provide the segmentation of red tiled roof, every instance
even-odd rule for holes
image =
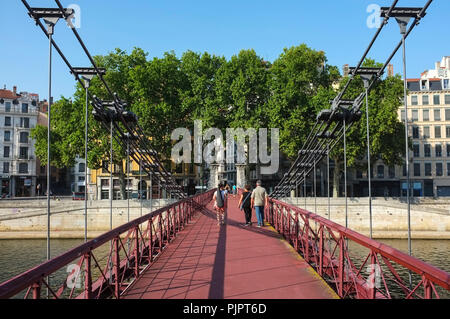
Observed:
[[[436,78],[433,78],[429,79],[429,81],[439,81],[442,79]]]
[[[420,81],[420,79],[416,78],[414,79],[407,79],[407,82],[413,82]]]
[[[21,95],[13,94],[15,93],[9,90],[1,89],[0,90],[0,98],[7,99],[15,99],[19,97]]]

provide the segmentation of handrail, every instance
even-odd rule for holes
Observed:
[[[195,203],[199,203],[203,204],[211,199],[212,190],[192,197],[187,198],[159,209],[120,226],[67,252],[57,257],[43,263],[1,284],[0,285],[0,299],[10,298],[14,296],[25,289],[37,284],[41,284],[46,277],[51,275],[76,259],[92,253],[93,250],[109,242],[115,241],[122,235],[138,228],[145,223],[153,220],[159,217],[162,222],[164,212],[170,214],[176,211],[180,212],[182,205],[188,205],[193,208]],[[170,241],[170,236],[176,233],[176,228],[174,224],[170,225],[169,221],[167,221],[167,233],[164,228],[159,229],[160,233],[160,240],[166,238],[168,244]],[[179,231],[189,216],[184,216],[182,221],[180,216],[174,214],[169,217],[174,219],[178,216],[180,224],[177,231]],[[139,246],[139,250],[142,251],[149,248],[142,242]],[[139,238],[139,232],[136,232],[136,237]],[[153,258],[152,253],[149,253],[149,257]],[[163,243],[160,243],[160,247],[163,248]],[[151,228],[153,224],[149,224]]]
[[[327,229],[330,240],[346,250],[341,252],[349,259],[348,252],[349,248],[346,246],[345,241],[350,240],[370,250],[370,257],[376,259],[378,254],[389,261],[391,261],[421,276],[423,282],[429,284],[436,284],[447,290],[450,290],[450,274],[440,269],[414,257],[408,255],[396,249],[372,239],[327,219],[298,207],[283,202],[279,200],[270,198],[269,202],[269,206],[266,210],[266,217],[269,222],[273,223],[276,229],[286,238],[290,240],[292,244],[297,245],[298,252],[308,259],[314,260],[313,265],[316,270],[322,269],[322,274],[327,275],[323,270],[325,260],[324,253],[328,253],[328,262],[338,264],[337,257],[330,251],[326,252],[324,245],[324,234]],[[355,272],[351,273],[351,268],[347,264],[346,272],[349,272],[350,277],[360,276],[360,272]],[[304,228],[298,227],[301,220]],[[314,223],[318,225],[314,228],[310,225]],[[348,260],[348,264],[352,264],[351,260]],[[336,237],[335,233],[339,234],[339,238]],[[343,287],[337,287],[338,290]],[[341,293],[345,293],[343,289]],[[390,295],[388,291],[386,295]],[[427,296],[431,297],[431,293]]]

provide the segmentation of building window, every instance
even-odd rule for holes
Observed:
[[[440,116],[441,114],[440,109],[435,109],[434,112],[434,121],[439,121],[441,120],[441,116]]]
[[[450,176],[450,162],[448,162],[447,165],[447,176]]]
[[[183,165],[184,164],[180,163],[176,165],[176,173],[178,174],[182,174],[183,172]]]
[[[28,143],[29,135],[29,133],[27,132],[20,132],[20,143]]]
[[[446,105],[450,105],[450,95],[448,94],[446,94],[445,97],[445,103]]]
[[[415,126],[414,125],[412,129],[413,133],[413,137],[414,139],[418,139],[419,137],[419,127]]]
[[[450,157],[450,144],[448,144],[447,143],[446,148],[447,157]]]
[[[436,176],[443,176],[443,164],[441,163],[436,163]]]
[[[190,165],[189,163],[189,174],[194,174],[195,173],[194,168],[195,170],[195,166],[192,162]]]
[[[121,186],[120,181],[119,179],[114,179],[113,182],[113,187],[116,188],[120,189]]]
[[[429,111],[428,109],[424,109],[423,112],[423,121],[429,121]]]
[[[431,145],[429,144],[424,144],[424,157],[431,157]]]
[[[443,82],[443,88],[445,89],[449,89],[450,87],[449,79],[444,79]]]
[[[435,145],[435,151],[436,157],[442,157],[442,146],[440,144],[436,144],[438,145]]]
[[[412,121],[418,121],[418,110],[412,110]]]
[[[78,182],[84,182],[85,180],[85,176],[79,176],[78,178]]]
[[[20,147],[19,152],[19,158],[22,159],[28,159],[28,147]]]
[[[427,126],[426,125],[423,129],[423,138],[430,138],[430,128]]]
[[[422,104],[425,105],[429,105],[429,96],[427,95],[423,95],[422,98]]]
[[[422,80],[421,83],[421,90],[427,90],[427,80]]]
[[[450,109],[445,109],[445,119],[446,121],[450,121]]]
[[[20,163],[19,166],[19,173],[22,174],[27,174],[28,172],[28,164],[26,163]]]
[[[411,105],[418,105],[418,97],[416,95],[412,95],[414,96],[411,96]]]
[[[4,146],[4,158],[9,158],[10,156],[10,147],[8,146]]]
[[[425,176],[432,176],[432,170],[431,163],[425,163]]]
[[[27,103],[23,103],[22,106],[22,113],[28,113],[28,104]]]
[[[31,119],[27,118],[20,118],[20,126],[23,128],[29,128],[30,126],[30,122],[29,120]]]
[[[9,162],[4,162],[3,165],[3,173],[9,173]]]
[[[101,193],[101,198],[102,200],[106,200],[109,199],[109,192],[107,189],[106,191],[102,190]]]
[[[435,126],[435,138],[441,138],[441,127],[439,126]]]
[[[403,165],[402,168],[403,176],[406,176],[407,174],[407,172],[406,165]]]
[[[6,102],[5,105],[5,112],[10,112],[11,110],[11,102]]]
[[[377,168],[377,178],[384,178],[384,165],[378,165]]]
[[[80,163],[79,166],[79,173],[85,172],[85,163]]]
[[[107,187],[109,187],[110,183],[108,182],[110,182],[109,179],[101,179],[101,186],[102,188]]]
[[[414,163],[414,176],[417,177],[421,175],[420,168],[421,164],[420,166],[420,163]]]
[[[420,157],[419,144],[414,144],[413,147],[413,156],[416,157]]]
[[[5,125],[6,127],[10,127],[11,125],[11,117],[5,117]]]
[[[401,121],[404,122],[405,120],[405,111],[403,110],[401,110]]]
[[[433,104],[436,105],[440,105],[440,95],[434,95],[433,98]]]
[[[391,166],[388,168],[389,179],[390,178],[395,178],[395,167]]]
[[[6,142],[10,142],[11,140],[11,132],[9,131],[5,131],[4,134],[4,141]]]

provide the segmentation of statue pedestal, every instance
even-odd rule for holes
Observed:
[[[247,183],[245,169],[246,169],[246,165],[240,164],[236,164],[236,172],[237,170],[236,177],[236,186],[239,188],[243,189]]]
[[[209,185],[208,189],[216,189],[219,183],[218,172],[219,165],[217,164],[211,164],[210,167],[210,172]]]

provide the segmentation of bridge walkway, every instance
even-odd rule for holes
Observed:
[[[244,213],[237,208],[238,198],[231,195],[228,200],[228,209],[225,226],[218,226],[215,214],[211,203],[183,230],[153,265],[149,268],[126,290],[122,298],[129,299],[289,299],[320,299],[339,298],[336,294],[273,228],[267,224],[262,228],[256,228],[256,218],[254,212],[252,217],[254,222],[252,226],[244,226]]]

